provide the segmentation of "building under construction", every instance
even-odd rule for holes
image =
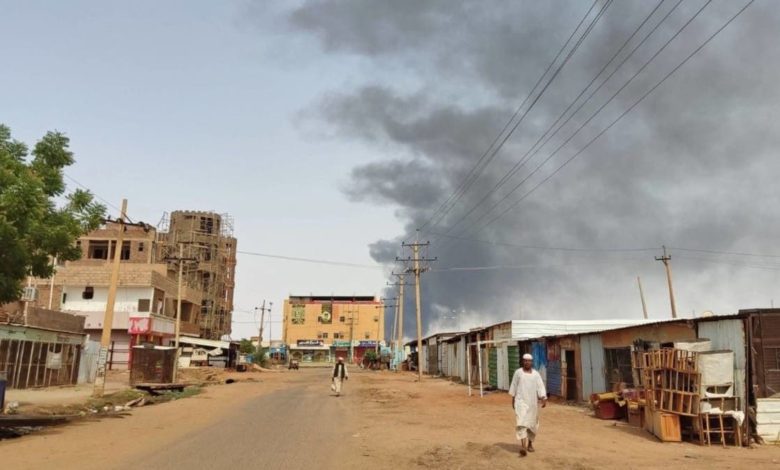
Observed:
[[[198,318],[201,337],[211,339],[217,339],[231,332],[231,324],[235,283],[236,249],[237,242],[233,235],[232,219],[226,214],[196,211],[175,211],[164,217],[159,227],[157,245],[160,252],[160,259],[173,259],[182,253],[185,258],[192,261],[185,264],[187,271],[185,278],[193,279],[203,293],[200,314]]]

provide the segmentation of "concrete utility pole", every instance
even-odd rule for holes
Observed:
[[[399,295],[397,305],[398,305],[397,314],[397,328],[396,332],[397,336],[396,343],[396,353],[400,362],[403,358],[404,347],[403,340],[403,328],[404,306],[404,288],[407,284],[405,282],[405,272],[393,273],[393,275],[398,277],[399,282],[390,284],[389,282],[388,285],[399,286]]]
[[[382,309],[381,317],[377,319],[377,343],[375,348],[378,355],[379,353],[379,345],[381,330],[381,326],[384,322],[383,321],[385,313],[384,309],[389,308],[397,308],[397,304],[385,304],[384,302],[388,300],[397,301],[397,298],[380,298],[383,304],[384,305],[376,306],[376,309]]]
[[[180,352],[179,348],[180,344],[180,331],[182,312],[182,298],[183,278],[184,272],[183,270],[185,261],[197,262],[199,260],[193,257],[187,258],[184,257],[184,244],[179,243],[178,257],[165,257],[163,261],[174,261],[178,263],[177,294],[177,305],[175,323],[174,343],[175,349],[175,359],[172,379],[173,383],[177,382]]]
[[[120,267],[121,255],[125,226],[125,222],[127,207],[127,199],[122,200],[120,215],[116,222],[119,224],[119,232],[117,236],[112,269],[106,306],[103,323],[103,329],[101,339],[101,345],[98,356],[96,377],[93,389],[93,396],[98,398],[103,396],[105,388],[106,365],[108,352],[110,345],[116,296]]]
[[[432,259],[420,257],[420,247],[429,246],[430,242],[421,243],[417,241],[414,243],[402,243],[402,246],[411,248],[413,253],[413,257],[403,260],[412,265],[406,269],[406,273],[413,273],[415,276],[416,310],[417,330],[417,364],[419,381],[422,381],[422,330],[421,293],[420,278],[422,273],[428,270],[428,266],[421,266],[420,262],[429,262],[436,261],[436,257]]]
[[[648,315],[646,303],[645,299],[641,282],[641,278],[637,275],[637,280],[643,311],[644,319],[648,319]]]
[[[273,303],[269,301],[269,305],[266,309],[266,300],[263,300],[262,307],[255,307],[255,310],[261,310],[261,316],[259,332],[258,343],[258,351],[262,351],[262,345],[264,326],[265,312],[268,311],[269,313],[269,319],[270,317],[270,313]]]
[[[669,291],[670,301],[671,306],[672,318],[677,318],[676,306],[673,287],[671,266],[670,263],[671,259],[671,255],[667,255],[666,247],[663,245],[663,256],[654,258],[658,261],[662,261],[665,266]]]
[[[354,362],[354,333],[355,311],[351,309],[349,313],[350,319],[350,337],[349,362],[350,364]]]

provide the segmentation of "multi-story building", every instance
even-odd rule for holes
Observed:
[[[375,349],[382,343],[384,336],[384,305],[373,296],[291,296],[284,301],[283,320],[283,342],[288,345],[291,358],[309,362],[331,362],[337,357],[351,358],[353,362],[361,362],[366,351]]]
[[[165,232],[160,234],[161,246],[166,256],[174,256],[182,244],[186,257],[197,259],[197,263],[192,264],[191,273],[200,286],[203,294],[199,318],[199,324],[202,338],[217,339],[231,332],[231,327],[235,278],[237,240],[232,235],[232,221],[229,216],[211,212],[189,211],[175,211],[170,216]]]
[[[179,224],[179,214],[185,222],[184,214],[198,214],[221,226],[222,216],[212,213],[177,213],[172,216],[169,231],[159,231],[149,225],[126,225],[120,255],[120,272],[114,311],[109,362],[111,368],[127,367],[132,346],[143,343],[163,344],[174,335],[178,295],[178,269],[179,243],[183,248],[185,260],[183,266],[181,335],[217,339],[230,331],[235,263],[235,239],[224,235],[222,231],[212,237],[189,233],[188,226]],[[102,332],[119,224],[115,222],[108,222],[100,228],[82,237],[76,242],[82,251],[82,258],[76,261],[60,263],[53,278],[32,280],[37,292],[37,299],[30,305],[58,310],[86,317],[84,328],[92,339],[99,339]]]

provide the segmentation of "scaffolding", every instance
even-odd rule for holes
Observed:
[[[185,276],[186,282],[203,293],[203,299],[198,320],[202,338],[218,339],[230,332],[233,304],[234,280],[236,260],[236,241],[233,235],[233,219],[227,214],[219,214],[215,212],[191,211],[175,211],[170,214],[164,214],[158,228],[159,255],[161,259],[175,257],[178,253],[180,243],[184,248],[184,257],[195,258],[198,262],[186,268]],[[175,269],[175,265],[168,268]]]

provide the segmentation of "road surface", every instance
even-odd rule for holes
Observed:
[[[535,444],[536,452],[521,462],[514,437],[514,419],[506,391],[469,397],[465,386],[427,377],[420,384],[414,374],[352,370],[343,398],[330,397],[328,369],[303,369],[299,371],[243,374],[243,383],[207,387],[202,395],[163,404],[136,409],[124,419],[104,419],[94,422],[82,422],[17,439],[0,442],[0,469],[187,469],[328,469],[349,470],[413,468],[497,470],[523,468],[559,469],[648,468],[656,469],[681,468],[691,469],[780,468],[780,449],[771,445],[750,449],[707,447],[690,444],[663,444],[642,430],[624,423],[594,419],[591,409],[553,404],[542,410],[540,433]]]

